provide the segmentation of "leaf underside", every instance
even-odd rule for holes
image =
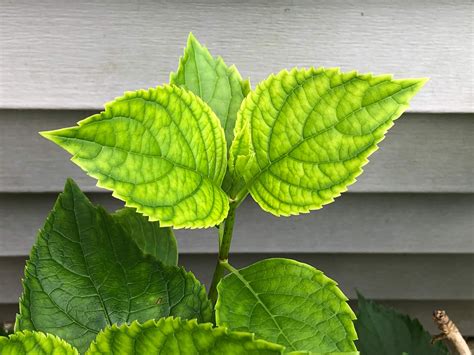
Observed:
[[[0,354],[5,355],[52,355],[50,354],[59,355],[79,355],[77,350],[63,340],[50,334],[46,334],[38,332],[23,331],[25,332],[16,332],[8,337],[0,337]]]
[[[128,92],[123,96],[105,105],[105,111],[80,121],[79,126],[41,133],[42,135],[62,147],[73,155],[72,160],[90,175],[98,180],[98,186],[111,190],[114,196],[126,202],[127,206],[136,208],[138,212],[147,215],[151,221],[159,220],[162,227],[171,226],[178,228],[198,228],[209,227],[219,224],[228,213],[228,197],[220,187],[226,170],[227,150],[223,130],[218,119],[209,107],[198,97],[192,93],[173,85],[166,85],[153,89]]]
[[[392,355],[408,354],[425,355],[446,355],[448,352],[442,343],[438,342],[434,345],[431,344],[431,336],[422,326],[417,320],[401,314],[391,309],[370,301],[359,295],[358,304],[357,320],[355,324],[359,338],[357,345],[362,354],[367,355],[377,355],[381,354]]]
[[[219,297],[216,306],[216,325],[228,327],[233,330],[255,333],[257,337],[285,346],[288,351],[310,351],[318,353],[347,352],[357,351],[353,341],[357,338],[353,323],[355,316],[347,303],[347,299],[334,281],[325,276],[322,272],[306,264],[287,259],[267,259],[240,270],[234,270],[219,283],[218,288]]]
[[[115,326],[109,327],[99,334],[96,340],[92,343],[87,355],[102,354],[126,355],[141,354],[243,354],[281,354],[283,347],[279,345],[270,343],[263,340],[255,340],[252,334],[236,332],[231,332],[224,328],[213,328],[211,323],[199,324],[194,320],[186,321],[175,318],[167,318],[157,321],[151,320],[141,325],[137,322],[119,327]]]
[[[210,305],[203,285],[198,282],[192,274],[174,266],[166,266],[148,255],[144,255],[119,224],[102,208],[93,206],[72,180],[68,180],[37,239],[25,268],[24,291],[20,300],[20,312],[17,318],[16,330],[35,330],[56,334],[83,352],[101,329],[108,325],[169,316],[178,316],[188,319],[196,318],[200,321],[209,321],[212,315]]]
[[[237,135],[230,149],[229,170],[245,181],[245,187],[263,209],[276,215],[291,215],[309,212],[331,202],[351,185],[362,172],[362,167],[368,162],[367,158],[376,150],[377,146],[393,123],[406,109],[410,100],[424,84],[427,79],[409,79],[395,80],[389,75],[376,76],[354,72],[342,73],[337,69],[294,69],[289,72],[285,70],[263,81],[246,97],[239,112],[236,127]]]
[[[184,54],[180,59],[178,68],[176,72],[170,74],[170,84],[178,85],[193,92],[207,103],[216,114],[220,120],[225,132],[227,144],[230,145],[234,136],[234,129],[237,113],[244,98],[248,93],[250,89],[250,85],[248,80],[243,80],[235,65],[228,67],[221,57],[214,58],[209,52],[207,48],[201,45],[194,36],[190,33]]]
[[[137,213],[132,208],[123,208],[112,215],[115,221],[119,223],[125,230],[130,238],[134,241],[144,254],[149,254],[159,261],[166,265],[176,266],[178,261],[177,241],[171,228],[167,227],[160,227],[159,222],[149,222],[147,218],[142,215]]]

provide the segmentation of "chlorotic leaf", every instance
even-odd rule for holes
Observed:
[[[220,120],[225,132],[226,142],[230,145],[234,136],[234,128],[238,111],[243,100],[250,90],[250,84],[248,80],[242,80],[241,76],[237,69],[234,65],[228,67],[221,57],[214,58],[209,52],[207,48],[201,45],[195,37],[190,32],[184,54],[180,59],[178,71],[170,74],[170,83],[178,85],[191,91],[203,99],[212,109]]]
[[[130,208],[125,208],[118,211],[112,215],[115,221],[119,223],[126,231],[131,239],[133,239],[142,252],[151,255],[161,262],[166,265],[177,265],[178,260],[177,241],[171,228],[167,227],[160,227],[159,222],[150,222],[143,216]]]
[[[193,275],[175,266],[166,266],[149,255],[144,255],[119,224],[99,206],[93,206],[72,180],[68,180],[37,239],[25,269],[24,290],[20,300],[20,309],[16,324],[16,330],[36,330],[54,334],[62,338],[83,352],[101,329],[110,325],[170,316],[178,316],[188,319],[196,318],[200,321],[209,321],[213,315],[203,285],[198,282]]]
[[[241,128],[242,133],[236,137],[230,151],[229,170],[238,170],[238,175],[242,176],[251,195],[263,209],[276,215],[291,215],[309,212],[331,202],[351,185],[362,172],[362,167],[368,162],[367,158],[377,149],[377,143],[381,141],[388,130],[408,106],[410,100],[424,84],[427,79],[410,79],[394,80],[390,75],[374,76],[367,74],[361,75],[354,72],[342,73],[337,69],[294,69],[289,72],[285,70],[264,80],[245,99],[239,112],[236,126]],[[238,164],[240,157],[248,157],[242,161],[246,164]]]
[[[36,332],[25,331],[23,332],[17,332],[7,337],[0,337],[0,354],[5,355],[79,355],[77,350],[63,340],[53,335]]]
[[[211,323],[199,324],[194,320],[186,321],[176,318],[167,318],[157,321],[151,319],[142,325],[136,322],[118,327],[114,325],[105,329],[91,345],[86,355],[112,354],[116,355],[167,354],[246,354],[281,354],[284,347],[261,340],[255,340],[253,334],[229,331],[225,328],[213,328]]]
[[[192,93],[173,85],[153,89],[130,92],[112,102],[105,105],[105,111],[80,121],[79,126],[41,133],[43,136],[58,144],[73,155],[72,160],[90,175],[98,180],[98,186],[112,190],[114,196],[126,202],[127,205],[148,216],[151,221],[159,220],[162,227],[171,226],[178,228],[198,228],[209,227],[219,224],[228,213],[228,197],[220,188],[226,169],[227,154],[224,134],[218,119],[206,103]]]
[[[254,162],[255,154],[250,151],[250,142],[249,140],[250,136],[248,133],[249,125],[244,123],[242,127],[236,127],[235,134],[235,138],[229,152],[228,168],[222,186],[225,192],[234,199],[238,200],[247,195],[247,188],[243,174],[247,169],[247,164]],[[242,120],[236,121],[241,124]]]
[[[334,281],[325,276],[322,272],[306,264],[287,259],[267,259],[240,270],[227,265],[231,272],[218,285],[218,300],[216,306],[216,322],[218,326],[224,326],[236,331],[254,332],[257,337],[285,346],[288,351],[308,351],[317,353],[348,352],[356,351],[354,341],[357,337],[353,323],[355,316],[347,303],[347,299]]]
[[[433,345],[431,343],[431,337],[429,333],[425,331],[419,321],[399,313],[394,310],[367,300],[359,294],[358,303],[357,321],[355,323],[359,338],[357,345],[362,354],[367,355],[377,355],[381,354],[390,355],[399,355],[403,353],[421,355],[446,355],[448,352],[444,345],[439,342]]]

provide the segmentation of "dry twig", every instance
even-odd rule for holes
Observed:
[[[447,342],[454,354],[465,355],[472,355],[472,354],[466,342],[462,336],[459,330],[452,320],[450,320],[448,316],[444,310],[437,310],[433,312],[433,319],[436,324],[441,331],[440,334],[433,337],[432,342],[433,343],[440,340],[444,340]]]

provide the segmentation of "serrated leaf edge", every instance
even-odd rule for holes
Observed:
[[[212,318],[212,305],[207,295],[206,286],[198,280],[192,271],[188,271],[182,266],[166,265],[151,255],[142,253],[144,261],[151,261],[160,264],[164,273],[168,270],[175,269],[185,278],[189,277],[192,283],[199,286],[199,290],[198,297],[202,303],[201,310],[202,311],[206,310],[206,314],[201,315],[209,320]],[[41,237],[43,239],[44,227],[41,227],[38,231],[35,241],[25,264],[24,275],[21,280],[22,287],[23,291],[19,298],[19,311],[16,315],[14,330],[15,332],[22,331],[30,331],[20,329],[20,323],[22,318],[22,313],[26,312],[26,316],[31,316],[29,308],[29,301],[25,298],[31,292],[26,283],[27,273],[28,269],[31,264],[32,255],[36,252],[38,243]],[[51,211],[52,212],[68,187],[71,188],[77,187],[93,209],[99,210],[100,209],[113,219],[112,214],[109,214],[102,206],[92,203],[87,196],[80,190],[78,186],[72,178],[67,178],[64,189],[58,196],[53,206],[44,223],[45,226],[52,217]],[[30,317],[28,321],[34,325]],[[42,332],[41,330],[37,330],[37,332]]]
[[[347,177],[348,184],[338,189],[335,195],[320,204],[309,204],[303,208],[299,207],[298,211],[287,213],[279,211],[258,203],[263,210],[272,214],[278,217],[282,216],[286,217],[310,213],[311,211],[320,209],[324,206],[331,203],[343,193],[347,191],[349,187],[357,181],[357,177],[363,173],[363,168],[371,161],[365,157],[359,168]],[[333,67],[329,68],[321,67],[304,67],[300,68],[296,66],[289,70],[285,68],[276,74],[272,73],[265,79],[260,82],[252,92],[258,93],[265,89],[266,82],[271,79],[274,80],[297,71],[311,71],[315,72],[322,71],[334,71],[339,75],[341,72],[340,67]],[[405,90],[413,86],[418,85],[417,92],[422,88],[429,79],[425,77],[421,78],[406,78],[393,80],[393,74],[382,74],[374,76],[372,72],[361,74],[355,70],[345,72],[343,73],[357,76],[381,77],[386,76],[395,82],[409,80],[416,80],[417,82],[402,90]],[[234,134],[235,138],[239,132],[245,129],[250,129],[247,122],[240,122],[244,120],[241,110],[246,106],[247,102],[251,102],[251,106],[258,107],[252,100],[251,95],[247,95],[242,102],[241,107],[238,112],[235,128],[240,127],[242,128]],[[254,197],[250,189],[253,184],[263,172],[267,170],[271,165],[270,163],[264,170],[262,170],[245,184],[244,188],[235,195],[246,196],[247,191]],[[404,112],[410,105],[401,105],[398,109],[392,116],[390,124],[387,129],[393,128],[394,123]],[[385,135],[374,141],[373,146],[363,151],[369,156],[380,148],[378,144],[385,139]],[[255,160],[255,153],[250,143],[248,155]],[[228,151],[232,152],[233,143]],[[237,161],[237,156],[232,158]]]
[[[221,132],[224,139],[224,144],[222,148],[224,150],[223,159],[223,165],[215,181],[211,177],[200,175],[204,178],[207,179],[228,198],[227,194],[222,190],[221,186],[225,175],[227,164],[227,146],[225,143],[225,133],[219,119],[207,103],[203,101],[200,97],[190,91],[173,84],[162,84],[164,85],[133,91],[127,91],[122,95],[104,104],[104,110],[94,115],[78,121],[76,126],[66,127],[54,130],[38,132],[40,135],[58,145],[62,148],[57,141],[58,133],[65,130],[76,129],[95,120],[94,116],[104,114],[109,106],[118,100],[123,100],[128,98],[137,93],[147,92],[151,90],[156,90],[160,88],[167,90],[169,88],[172,90],[176,89],[190,95],[195,99],[199,101],[208,112],[211,120],[215,121],[216,125]],[[171,227],[174,229],[196,229],[212,227],[221,223],[227,216],[229,208],[229,203],[224,203],[224,208],[219,219],[212,223],[199,224],[194,221],[191,223],[173,223],[172,220],[168,221],[164,221],[147,215],[143,207],[139,204],[132,201],[126,201],[127,197],[115,191],[110,187],[100,182],[99,174],[88,172],[75,162],[75,155],[72,155],[70,160],[89,176],[96,180],[95,186],[105,189],[112,192],[112,196],[124,202],[124,206],[133,208],[139,213],[148,218],[149,222],[159,221],[161,227]]]
[[[38,336],[43,340],[50,339],[54,341],[52,342],[58,343],[64,346],[70,350],[70,351],[74,352],[79,355],[79,353],[77,349],[63,339],[55,335],[50,333],[46,333],[41,331],[36,331],[24,330],[22,331],[17,331],[14,333],[5,338],[9,340],[20,340],[25,337],[32,336]]]
[[[338,286],[338,283],[333,279],[329,277],[322,271],[308,264],[291,259],[283,258],[269,258],[258,261],[241,269],[236,269],[232,267],[225,267],[232,273],[222,279],[217,286],[218,295],[222,287],[222,280],[232,274],[236,275],[239,279],[243,277],[240,272],[247,269],[265,262],[268,261],[280,261],[289,262],[300,267],[302,267],[326,278],[329,283],[333,286],[332,290],[339,299],[346,302],[349,300]],[[220,319],[219,312],[222,306],[222,299],[218,297],[215,307],[215,312],[216,326],[222,327]],[[352,322],[352,329],[345,329],[348,337],[354,343],[358,338],[355,328],[354,322]],[[346,303],[347,306],[343,313],[348,314],[350,318],[354,321],[357,319],[356,315],[350,306]],[[297,350],[290,352],[293,354],[314,354],[314,352],[307,352],[304,350]],[[273,320],[273,317],[270,313],[270,316]],[[231,265],[227,263],[227,266]],[[279,327],[278,323],[276,327]],[[351,352],[347,353],[351,355]],[[266,306],[263,308],[267,309]]]
[[[197,319],[185,320],[179,317],[167,317],[165,318],[161,318],[157,320],[153,319],[147,321],[143,323],[136,321],[134,321],[129,324],[124,324],[120,325],[114,324],[100,331],[95,340],[91,344],[86,353],[88,355],[93,346],[98,346],[99,337],[106,335],[108,331],[119,331],[123,328],[142,330],[153,327],[157,328],[166,323],[173,323],[186,324],[206,330],[209,330],[213,333],[219,335],[233,335],[245,341],[250,341],[273,346],[277,349],[281,349],[282,354],[285,347],[278,344],[272,343],[262,339],[257,339],[254,333],[241,332],[237,331],[232,331],[226,327],[216,327],[211,323],[198,323]]]

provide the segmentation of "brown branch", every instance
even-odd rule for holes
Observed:
[[[472,354],[466,342],[462,336],[459,330],[452,320],[450,320],[448,316],[444,310],[435,310],[433,313],[433,319],[435,323],[441,331],[441,334],[437,335],[433,337],[432,342],[433,343],[440,340],[444,340],[447,342],[454,354],[465,355],[472,355]]]

